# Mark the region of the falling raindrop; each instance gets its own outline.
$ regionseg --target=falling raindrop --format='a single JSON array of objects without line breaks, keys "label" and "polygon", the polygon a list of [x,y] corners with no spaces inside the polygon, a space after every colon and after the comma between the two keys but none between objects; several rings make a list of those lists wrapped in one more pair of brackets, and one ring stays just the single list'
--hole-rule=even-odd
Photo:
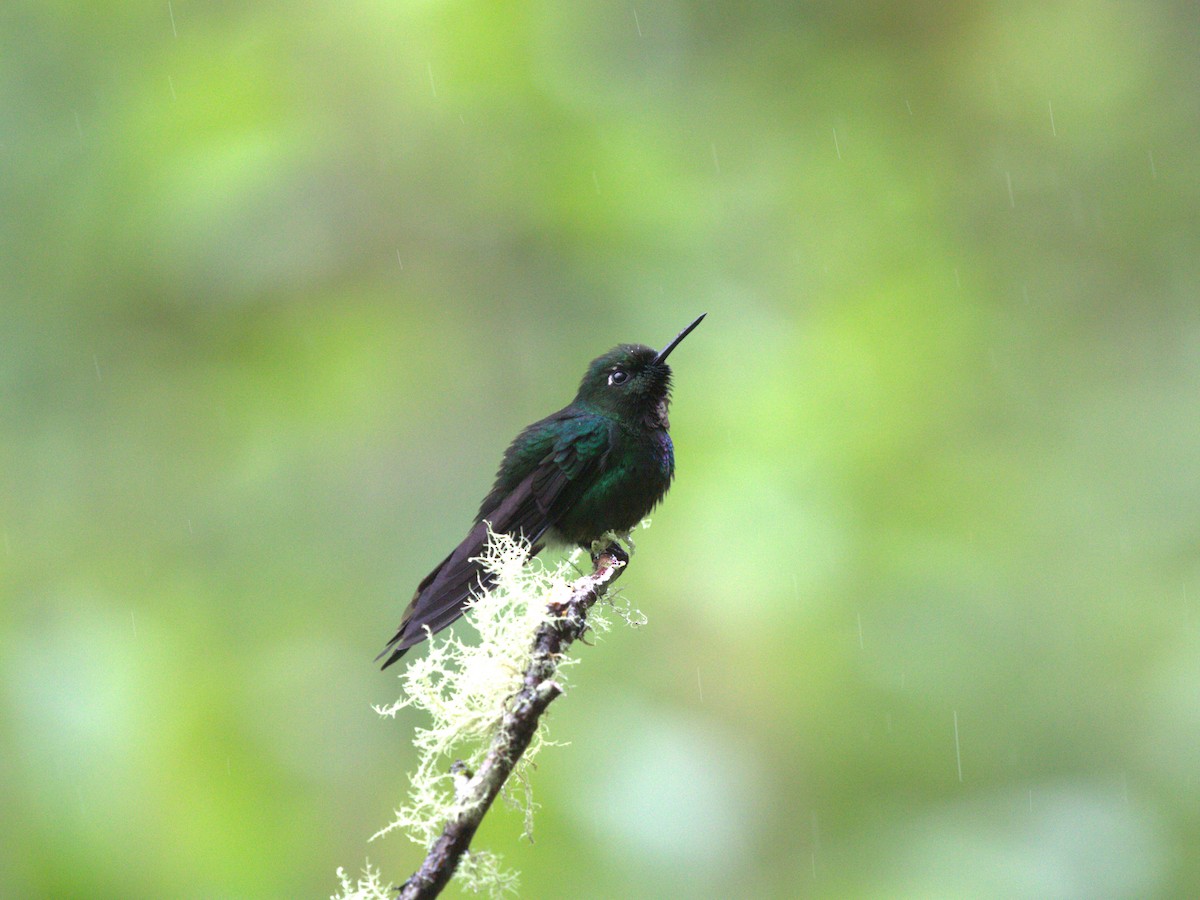
[{"label": "falling raindrop", "polygon": [[957,771],[958,781],[961,783],[963,779],[960,742],[957,710],[953,710],[954,733]]}]

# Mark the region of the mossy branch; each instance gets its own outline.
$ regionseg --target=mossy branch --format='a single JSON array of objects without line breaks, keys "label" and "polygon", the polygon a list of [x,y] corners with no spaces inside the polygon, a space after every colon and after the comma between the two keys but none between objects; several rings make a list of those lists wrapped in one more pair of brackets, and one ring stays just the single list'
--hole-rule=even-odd
[{"label": "mossy branch", "polygon": [[445,825],[440,835],[433,843],[420,867],[399,890],[399,900],[413,900],[436,897],[450,880],[487,812],[536,734],[540,718],[548,706],[563,691],[555,679],[562,653],[585,632],[588,611],[606,592],[628,563],[628,555],[615,540],[608,542],[593,558],[593,571],[573,583],[570,596],[564,601],[551,603],[552,617],[537,629],[531,660],[524,673],[522,686],[507,708],[486,755],[474,773],[459,772],[465,780],[459,787],[458,811]]}]

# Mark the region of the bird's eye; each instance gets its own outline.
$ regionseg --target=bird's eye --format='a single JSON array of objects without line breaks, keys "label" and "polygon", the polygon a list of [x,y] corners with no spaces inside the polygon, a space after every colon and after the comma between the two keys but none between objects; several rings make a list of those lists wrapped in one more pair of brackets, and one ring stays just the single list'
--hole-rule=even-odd
[{"label": "bird's eye", "polygon": [[610,375],[608,379],[608,384],[611,385],[624,383],[628,378],[628,374],[624,371],[616,368]]}]

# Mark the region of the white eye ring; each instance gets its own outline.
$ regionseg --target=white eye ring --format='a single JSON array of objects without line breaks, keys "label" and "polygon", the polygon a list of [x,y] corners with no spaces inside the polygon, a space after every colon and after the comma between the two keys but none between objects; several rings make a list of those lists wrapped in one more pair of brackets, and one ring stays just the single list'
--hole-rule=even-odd
[{"label": "white eye ring", "polygon": [[624,371],[616,368],[609,376],[607,382],[610,385],[618,385],[624,383],[628,378],[628,374]]}]

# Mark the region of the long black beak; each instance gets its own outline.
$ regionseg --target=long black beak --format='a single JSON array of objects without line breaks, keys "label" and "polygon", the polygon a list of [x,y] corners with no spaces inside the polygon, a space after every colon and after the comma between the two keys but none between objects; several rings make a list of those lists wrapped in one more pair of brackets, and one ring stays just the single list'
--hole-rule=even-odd
[{"label": "long black beak", "polygon": [[675,337],[664,349],[659,352],[652,362],[652,364],[658,364],[664,362],[668,356],[683,339],[692,331],[696,328],[705,317],[706,312],[698,317]]}]

